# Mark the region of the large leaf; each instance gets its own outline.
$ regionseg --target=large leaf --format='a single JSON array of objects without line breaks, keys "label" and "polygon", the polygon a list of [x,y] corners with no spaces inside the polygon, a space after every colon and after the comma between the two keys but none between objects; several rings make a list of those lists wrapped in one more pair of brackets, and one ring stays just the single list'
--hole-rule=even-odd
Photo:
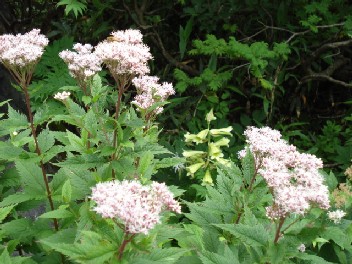
[{"label": "large leaf", "polygon": [[42,171],[35,163],[29,161],[21,160],[17,160],[15,163],[16,168],[21,178],[21,180],[24,185],[26,192],[35,195],[42,195],[46,193],[46,190],[43,176]]},{"label": "large leaf", "polygon": [[214,226],[218,227],[225,231],[229,232],[237,238],[243,243],[249,246],[258,246],[258,247],[262,246],[266,246],[269,239],[268,233],[264,228],[263,226],[258,223],[256,226],[253,226],[241,224],[214,224]]},{"label": "large leaf", "polygon": [[164,249],[154,249],[151,253],[143,255],[139,258],[135,259],[130,263],[139,264],[171,264],[176,263],[179,258],[185,254],[188,250],[177,248],[168,248]]}]

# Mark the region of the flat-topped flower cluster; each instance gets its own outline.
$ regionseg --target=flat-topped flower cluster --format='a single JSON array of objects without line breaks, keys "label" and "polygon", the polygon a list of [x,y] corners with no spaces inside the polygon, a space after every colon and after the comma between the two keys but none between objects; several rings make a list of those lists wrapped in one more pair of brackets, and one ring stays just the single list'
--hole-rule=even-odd
[{"label": "flat-topped flower cluster", "polygon": [[[267,127],[260,128],[248,127],[244,134],[249,148],[254,157],[258,173],[263,176],[272,193],[274,198],[274,202],[272,206],[267,207],[267,216],[272,219],[282,218],[291,213],[295,214],[302,215],[309,209],[311,205],[316,205],[324,210],[330,208],[329,201],[329,194],[328,189],[324,182],[323,176],[318,172],[323,166],[322,160],[313,155],[298,152],[295,146],[289,144],[281,138],[280,132]],[[246,150],[239,152],[239,157],[244,157]]]},{"label": "flat-topped flower cluster", "polygon": [[[137,105],[139,111],[146,110],[156,103],[166,101],[169,96],[175,93],[171,83],[158,84],[159,78],[152,76],[147,76],[150,71],[147,61],[153,58],[150,52],[150,48],[142,42],[143,36],[139,30],[129,29],[125,30],[112,32],[110,37],[100,43],[95,47],[89,44],[85,44],[77,43],[73,46],[73,50],[63,50],[59,55],[65,62],[68,66],[71,76],[75,78],[81,88],[87,93],[86,89],[87,83],[98,72],[102,70],[102,63],[107,67],[117,83],[119,91],[123,92],[128,88],[135,77],[141,77],[132,82],[136,85],[137,90],[137,94],[133,102]],[[31,76],[49,41],[45,36],[41,34],[39,29],[34,29],[28,33],[15,35],[7,34],[0,36],[0,62],[11,71],[19,82]],[[163,111],[163,107],[158,107],[152,114],[159,114]]]},{"label": "flat-topped flower cluster", "polygon": [[93,210],[100,214],[104,218],[110,218],[120,220],[124,227],[126,232],[133,234],[142,233],[147,234],[149,230],[153,228],[156,224],[160,222],[160,215],[162,211],[167,210],[173,211],[179,213],[181,212],[181,208],[178,202],[174,198],[172,193],[168,190],[167,186],[163,183],[152,182],[152,185],[143,185],[138,181],[114,181],[99,183],[92,189],[92,194],[91,199],[96,202],[96,206]]}]

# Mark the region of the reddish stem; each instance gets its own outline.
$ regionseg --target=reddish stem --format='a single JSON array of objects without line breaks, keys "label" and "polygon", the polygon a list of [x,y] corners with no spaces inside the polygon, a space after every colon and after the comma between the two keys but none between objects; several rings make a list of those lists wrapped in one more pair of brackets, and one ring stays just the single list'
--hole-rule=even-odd
[{"label": "reddish stem", "polygon": [[279,221],[279,223],[278,227],[276,231],[274,242],[276,244],[278,241],[280,237],[280,232],[285,220],[285,217],[281,217]]},{"label": "reddish stem", "polygon": [[[31,109],[30,100],[28,91],[26,83],[26,84],[22,83],[21,86],[23,90],[25,95],[25,99],[28,113],[30,125],[35,144],[36,152],[39,157],[41,156],[41,151],[38,142],[36,133],[36,129],[34,125],[32,112]],[[46,190],[50,208],[53,212],[54,208],[54,204],[53,203],[51,191],[49,185],[48,178],[42,161],[41,159],[40,164],[40,165]],[[54,223],[54,227],[57,232],[59,228],[58,226],[58,222],[56,218],[53,219]]]},{"label": "reddish stem", "polygon": [[128,243],[131,242],[135,235],[136,234],[132,234],[128,239],[129,233],[125,231],[124,238],[124,239],[120,247],[119,248],[118,253],[118,257],[117,257],[119,261],[121,261],[123,254],[125,248]]}]

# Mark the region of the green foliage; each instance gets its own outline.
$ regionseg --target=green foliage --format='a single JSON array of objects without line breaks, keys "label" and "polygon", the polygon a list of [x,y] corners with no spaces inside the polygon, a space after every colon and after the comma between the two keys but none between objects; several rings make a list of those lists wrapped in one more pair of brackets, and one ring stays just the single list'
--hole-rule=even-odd
[{"label": "green foliage", "polygon": [[76,18],[77,18],[78,15],[83,15],[83,13],[87,8],[87,4],[86,0],[60,0],[57,4],[57,6],[61,6],[64,5],[65,7],[65,13],[66,17],[70,12],[73,12]]}]

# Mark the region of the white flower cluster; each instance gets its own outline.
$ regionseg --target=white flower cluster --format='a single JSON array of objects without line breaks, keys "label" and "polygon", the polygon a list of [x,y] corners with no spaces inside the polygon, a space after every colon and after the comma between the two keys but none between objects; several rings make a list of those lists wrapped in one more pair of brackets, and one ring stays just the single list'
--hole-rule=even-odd
[{"label": "white flower cluster", "polygon": [[[135,77],[132,81],[137,90],[137,94],[132,102],[140,108],[145,110],[149,108],[154,104],[158,102],[162,102],[166,100],[169,96],[175,94],[175,90],[173,88],[172,84],[165,82],[161,84],[158,84],[159,78],[155,76],[142,76],[140,77]],[[158,107],[152,112],[155,114],[159,114],[163,111],[163,107]]]},{"label": "white flower cluster", "polygon": [[[269,218],[274,219],[284,217],[290,213],[303,215],[309,209],[311,204],[315,204],[324,209],[330,208],[329,201],[329,194],[327,186],[323,184],[324,179],[318,170],[323,166],[322,161],[313,155],[298,152],[295,146],[289,144],[281,138],[280,132],[267,127],[262,128],[248,127],[244,134],[249,148],[253,154],[259,174],[262,175],[272,192],[274,197],[274,201],[273,205],[267,208],[267,214]],[[244,150],[239,153],[242,158],[245,154]]]},{"label": "white flower cluster", "polygon": [[156,224],[160,222],[160,215],[163,210],[170,210],[179,213],[181,212],[181,208],[178,202],[174,200],[173,195],[168,189],[166,185],[154,182],[150,185],[146,186],[137,181],[125,181],[114,181],[99,183],[92,189],[92,194],[91,199],[96,202],[96,206],[93,210],[101,215],[105,218],[118,218],[124,226],[126,232],[134,234],[139,233],[147,234],[149,230],[153,228]]},{"label": "white flower cluster", "polygon": [[34,29],[28,33],[13,35],[9,34],[5,34],[0,36],[0,62],[4,64],[8,69],[18,68],[22,69],[26,67],[30,67],[35,65],[38,62],[44,51],[44,49],[48,44],[48,40],[45,36],[41,34],[39,29]]},{"label": "white flower cluster", "polygon": [[339,209],[335,211],[328,212],[328,216],[330,220],[331,220],[336,224],[340,223],[341,219],[347,214],[345,212]]},{"label": "white flower cluster", "polygon": [[97,72],[101,71],[101,61],[100,57],[96,55],[93,51],[93,47],[89,44],[82,45],[78,43],[73,46],[74,51],[65,50],[59,53],[60,58],[62,58],[68,66],[71,76],[81,82],[86,82],[90,77],[94,76]]},{"label": "white flower cluster", "polygon": [[140,75],[144,75],[150,72],[147,62],[148,60],[152,59],[149,47],[142,43],[142,33],[138,30],[126,30],[124,31],[112,32],[111,36],[112,40],[108,39],[98,44],[95,51],[98,57],[100,57],[103,62],[108,68],[113,76],[124,75],[136,76]]},{"label": "white flower cluster", "polygon": [[69,92],[64,91],[64,92],[59,93],[61,92],[59,92],[55,94],[54,99],[60,100],[63,101],[69,98],[71,93]]}]

